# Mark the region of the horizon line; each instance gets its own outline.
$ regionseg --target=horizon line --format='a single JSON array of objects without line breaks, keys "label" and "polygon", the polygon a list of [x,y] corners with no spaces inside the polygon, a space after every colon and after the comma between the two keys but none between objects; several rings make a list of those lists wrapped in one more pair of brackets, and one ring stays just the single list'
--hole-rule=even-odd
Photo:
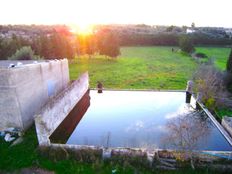
[{"label": "horizon line", "polygon": [[[192,27],[187,25],[182,25],[166,24],[156,24],[140,23],[94,23],[90,24],[85,24],[88,26],[106,25],[122,25],[120,26],[127,25],[138,25],[155,26],[167,26],[165,27],[169,26],[184,27]],[[73,23],[49,23],[51,24],[45,23],[0,23],[0,25],[6,26],[9,25],[24,25],[28,26],[35,25],[40,26],[38,25],[51,26],[59,25],[74,26],[79,26],[79,24]],[[203,26],[202,25],[194,27],[197,28],[225,28],[232,29],[232,27],[218,26],[211,26],[207,25]]]}]

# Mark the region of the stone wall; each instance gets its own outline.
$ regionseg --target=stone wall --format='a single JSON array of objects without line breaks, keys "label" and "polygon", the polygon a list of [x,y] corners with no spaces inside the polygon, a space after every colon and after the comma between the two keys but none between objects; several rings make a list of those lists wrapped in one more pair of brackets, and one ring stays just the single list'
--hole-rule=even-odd
[{"label": "stone wall", "polygon": [[82,98],[85,95],[89,88],[89,80],[88,73],[87,73],[80,75],[79,79],[70,84],[69,86],[58,95],[49,101],[47,104],[35,118],[36,129],[37,133],[38,140],[40,145],[49,145],[50,143],[49,137],[61,123],[75,106]]},{"label": "stone wall", "polygon": [[0,125],[0,129],[3,129],[7,127],[15,127],[23,129],[27,129],[33,122],[35,113],[38,113],[42,106],[46,104],[50,98],[54,97],[56,94],[66,87],[69,82],[69,76],[68,61],[65,59],[62,60],[41,62],[39,63],[24,64],[16,67],[11,68],[3,67],[0,68],[0,116],[1,120]]}]

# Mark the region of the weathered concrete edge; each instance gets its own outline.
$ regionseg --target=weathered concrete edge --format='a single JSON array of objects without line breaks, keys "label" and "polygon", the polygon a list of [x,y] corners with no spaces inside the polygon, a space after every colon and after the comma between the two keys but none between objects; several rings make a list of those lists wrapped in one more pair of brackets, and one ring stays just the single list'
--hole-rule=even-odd
[{"label": "weathered concrete edge", "polygon": [[89,80],[88,71],[80,76],[78,80],[77,80],[72,83],[60,93],[49,101],[43,108],[41,112],[35,116],[35,121],[37,136],[39,144],[40,145],[48,145],[51,143],[49,137],[75,106],[87,91],[89,88]]},{"label": "weathered concrete edge", "polygon": [[222,123],[221,122],[222,125],[225,129],[230,135],[232,138],[232,129],[231,125],[229,125],[226,119],[225,120],[225,116],[224,118],[223,116]]},{"label": "weathered concrete edge", "polygon": [[[103,88],[104,91],[140,91],[144,92],[142,91],[151,92],[186,92],[186,90],[167,90],[159,89],[161,90],[157,89],[136,89],[132,88],[126,89],[122,89],[108,88]],[[89,88],[92,90],[97,90],[97,88]]]},{"label": "weathered concrete edge", "polygon": [[[59,149],[59,148],[68,150],[68,149],[76,151],[81,150],[86,150],[101,151],[101,153],[102,159],[109,158],[111,158],[113,153],[118,153],[122,155],[128,155],[132,156],[136,155],[141,156],[145,154],[147,156],[147,160],[151,162],[155,159],[155,155],[159,152],[165,152],[174,154],[177,153],[185,155],[183,154],[189,153],[189,151],[185,151],[169,149],[160,149],[148,150],[145,148],[128,148],[122,147],[108,148],[101,146],[81,145],[58,144],[53,143],[50,143],[52,144],[45,146],[51,148]],[[225,158],[229,160],[232,160],[231,156],[232,152],[230,151],[207,151],[195,150],[197,151],[192,151],[194,154],[200,158],[209,158],[217,160],[223,158]]]},{"label": "weathered concrete edge", "polygon": [[208,109],[200,102],[196,101],[200,106],[203,110],[208,116],[214,124],[219,130],[221,133],[226,139],[231,146],[232,146],[232,139],[231,137],[223,127],[218,122]]}]

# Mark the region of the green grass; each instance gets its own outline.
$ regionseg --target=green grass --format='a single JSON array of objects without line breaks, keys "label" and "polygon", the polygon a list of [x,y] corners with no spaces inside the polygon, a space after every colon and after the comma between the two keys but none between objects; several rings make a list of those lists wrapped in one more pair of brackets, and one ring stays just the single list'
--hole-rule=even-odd
[{"label": "green grass", "polygon": [[232,109],[226,108],[222,108],[224,109],[220,109],[216,111],[215,111],[220,120],[225,116],[232,117]]},{"label": "green grass", "polygon": [[221,70],[225,70],[226,68],[227,59],[228,59],[230,52],[231,48],[219,47],[221,48],[217,47],[196,47],[196,52],[200,52],[205,53],[208,57],[209,58],[213,58],[215,62],[214,62],[217,68],[219,68]]},{"label": "green grass", "polygon": [[85,71],[89,71],[90,79],[90,84],[91,88],[97,87],[96,86],[97,81],[102,81],[105,88],[122,89],[184,89],[186,86],[186,81],[191,78],[192,74],[197,66],[196,62],[189,57],[178,52],[172,53],[171,47],[121,47],[121,54],[118,58],[113,60],[104,58],[100,56],[96,56],[90,59],[86,57],[79,58],[73,63],[69,65],[70,69],[70,75],[71,79],[76,79],[79,75],[81,73]]},{"label": "green grass", "polygon": [[[172,53],[171,47],[154,46],[156,47],[121,47],[121,55],[116,59],[109,59],[98,55],[89,59],[88,56],[83,56],[75,60],[74,63],[70,63],[70,76],[72,80],[76,79],[83,71],[89,71],[91,88],[97,87],[96,86],[97,81],[102,81],[105,87],[105,88],[122,89],[184,89],[186,85],[186,81],[190,79],[198,64],[190,57],[179,52]],[[196,52],[201,52],[206,54],[209,58],[213,58],[215,62],[215,66],[221,70],[225,70],[228,57],[230,52],[230,48],[220,47],[196,47]],[[209,59],[202,59],[203,63]]]}]

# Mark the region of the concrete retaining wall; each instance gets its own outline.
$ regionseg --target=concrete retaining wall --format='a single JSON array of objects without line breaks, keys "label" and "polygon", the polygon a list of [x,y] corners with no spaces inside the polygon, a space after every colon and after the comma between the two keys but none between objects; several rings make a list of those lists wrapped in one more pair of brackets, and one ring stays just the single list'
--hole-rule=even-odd
[{"label": "concrete retaining wall", "polygon": [[37,133],[38,140],[40,145],[49,145],[50,143],[49,137],[61,123],[75,106],[82,98],[88,90],[89,88],[89,80],[88,73],[86,73],[81,75],[79,79],[75,81],[71,84],[64,90],[58,95],[51,100],[49,102],[35,118],[36,129]]},{"label": "concrete retaining wall", "polygon": [[232,118],[230,117],[224,116],[222,120],[222,125],[225,129],[230,135],[232,138]]},{"label": "concrete retaining wall", "polygon": [[232,147],[232,138],[223,127],[215,118],[211,113],[201,102],[197,102],[202,110],[207,114],[210,119],[218,129],[228,142]]},{"label": "concrete retaining wall", "polygon": [[69,82],[69,75],[68,62],[65,58],[64,60],[43,62],[32,64],[21,65],[21,66],[11,68],[3,67],[0,68],[0,118],[1,120],[0,125],[0,129],[3,129],[7,127],[17,127],[22,129],[26,129],[33,123],[34,119],[34,114],[39,112],[42,106],[46,104],[50,98],[54,97],[56,94],[66,87]]}]

